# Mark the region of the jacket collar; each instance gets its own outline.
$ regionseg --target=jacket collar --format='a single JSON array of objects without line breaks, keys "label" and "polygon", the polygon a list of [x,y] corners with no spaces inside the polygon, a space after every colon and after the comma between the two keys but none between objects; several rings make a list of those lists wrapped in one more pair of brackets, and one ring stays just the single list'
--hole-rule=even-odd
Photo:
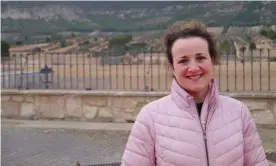
[{"label": "jacket collar", "polygon": [[[171,95],[172,99],[180,109],[190,108],[195,107],[194,98],[186,91],[181,87],[175,79],[173,79],[171,89]],[[210,82],[209,86],[209,90],[207,95],[204,101],[203,108],[204,110],[207,106],[207,110],[209,110],[213,107],[214,108],[218,102],[219,92],[219,90],[216,82],[213,78]]]}]

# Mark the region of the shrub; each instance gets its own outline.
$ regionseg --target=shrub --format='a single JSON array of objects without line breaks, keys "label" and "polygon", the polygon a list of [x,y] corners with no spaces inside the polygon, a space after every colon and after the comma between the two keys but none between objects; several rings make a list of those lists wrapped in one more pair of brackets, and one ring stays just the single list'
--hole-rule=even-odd
[{"label": "shrub", "polygon": [[9,50],[10,46],[7,42],[3,41],[1,41],[1,58],[4,57],[9,57]]},{"label": "shrub", "polygon": [[109,45],[110,47],[117,46],[123,46],[128,43],[132,40],[132,35],[118,35],[114,37],[109,40]]}]

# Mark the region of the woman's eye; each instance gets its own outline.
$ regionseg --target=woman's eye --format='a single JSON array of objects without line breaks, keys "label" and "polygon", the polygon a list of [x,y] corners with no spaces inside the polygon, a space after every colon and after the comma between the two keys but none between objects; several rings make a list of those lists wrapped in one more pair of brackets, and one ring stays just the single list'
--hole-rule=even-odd
[{"label": "woman's eye", "polygon": [[184,60],[179,61],[179,63],[187,63],[189,61],[186,59],[182,59]]},{"label": "woman's eye", "polygon": [[198,57],[197,60],[201,61],[207,58],[203,57]]}]

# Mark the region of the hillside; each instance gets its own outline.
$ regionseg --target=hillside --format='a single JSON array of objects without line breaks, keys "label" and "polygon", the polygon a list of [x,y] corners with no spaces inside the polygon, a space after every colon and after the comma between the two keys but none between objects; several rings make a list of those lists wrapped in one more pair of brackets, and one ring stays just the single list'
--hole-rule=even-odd
[{"label": "hillside", "polygon": [[8,35],[11,34],[19,34],[24,36],[41,35],[51,35],[55,33],[67,31],[80,32],[92,32],[98,29],[102,31],[114,32],[131,31],[144,31],[165,29],[170,24],[179,20],[184,20],[197,19],[202,21],[210,27],[247,26],[254,26],[266,24],[276,24],[276,16],[275,12],[276,6],[276,2],[257,2],[253,1],[249,2],[232,1],[226,2],[189,2],[185,1],[181,2],[97,2],[76,2],[55,2],[51,1],[47,2],[27,2],[23,1],[19,2],[5,2],[1,1],[1,21],[2,27],[1,31]]}]

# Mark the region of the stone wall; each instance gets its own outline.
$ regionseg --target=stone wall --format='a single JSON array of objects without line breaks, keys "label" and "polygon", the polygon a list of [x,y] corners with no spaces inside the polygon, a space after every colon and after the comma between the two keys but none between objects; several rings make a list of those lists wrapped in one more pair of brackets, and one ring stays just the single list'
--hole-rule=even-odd
[{"label": "stone wall", "polygon": [[[168,94],[168,92],[135,92],[113,91],[88,91],[52,90],[48,91],[44,90],[2,90],[1,95],[1,113],[2,117],[20,119],[54,119],[75,120],[86,121],[109,122],[133,122],[142,107],[149,102],[155,100]],[[228,93],[227,95],[237,99],[246,103],[251,111],[253,116],[258,124],[271,125],[276,125],[276,93]]]}]

